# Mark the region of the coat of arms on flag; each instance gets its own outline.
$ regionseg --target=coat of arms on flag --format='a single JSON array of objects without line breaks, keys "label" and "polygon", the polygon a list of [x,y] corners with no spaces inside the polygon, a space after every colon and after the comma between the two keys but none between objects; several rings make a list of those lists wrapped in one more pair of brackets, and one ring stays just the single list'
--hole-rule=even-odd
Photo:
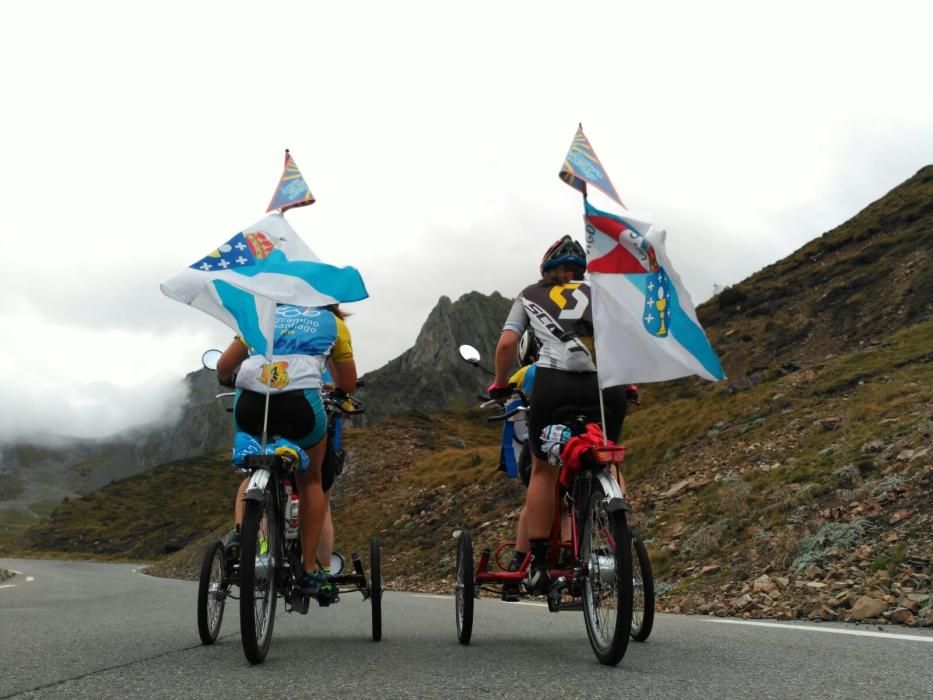
[{"label": "coat of arms on flag", "polygon": [[270,357],[274,340],[274,322],[276,305],[280,303],[301,306],[321,306],[364,299],[369,296],[359,272],[353,267],[337,267],[323,263],[289,225],[281,214],[277,213],[266,217],[234,236],[230,240],[162,284],[160,289],[169,297],[208,313],[237,331],[257,352]]},{"label": "coat of arms on flag", "polygon": [[601,387],[640,382],[663,381],[693,374],[711,380],[724,379],[724,374],[719,360],[700,325],[690,298],[667,258],[664,244],[666,233],[648,222],[600,211],[585,201],[585,219],[588,248],[587,258],[593,297],[593,316],[598,375]]},{"label": "coat of arms on flag", "polygon": [[266,211],[279,210],[283,212],[289,209],[312,204],[316,201],[289,151],[286,149],[284,170],[272,199]]}]

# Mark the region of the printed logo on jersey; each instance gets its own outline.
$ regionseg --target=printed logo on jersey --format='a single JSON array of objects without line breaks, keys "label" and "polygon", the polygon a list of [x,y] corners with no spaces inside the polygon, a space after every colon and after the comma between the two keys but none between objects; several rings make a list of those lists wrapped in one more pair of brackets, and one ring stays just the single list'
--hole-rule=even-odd
[{"label": "printed logo on jersey", "polygon": [[281,304],[276,309],[276,318],[274,351],[276,355],[302,354],[309,355],[322,355],[328,352],[336,339],[336,323],[334,315],[329,310]]},{"label": "printed logo on jersey", "polygon": [[287,372],[288,362],[284,361],[279,361],[275,362],[263,364],[259,382],[274,389],[281,389],[288,385],[289,379]]},{"label": "printed logo on jersey", "polygon": [[556,285],[552,287],[549,293],[549,297],[557,306],[561,310],[558,315],[558,319],[567,320],[575,320],[583,318],[585,312],[589,304],[589,300],[584,292],[580,288],[580,283],[570,283],[562,285]]}]

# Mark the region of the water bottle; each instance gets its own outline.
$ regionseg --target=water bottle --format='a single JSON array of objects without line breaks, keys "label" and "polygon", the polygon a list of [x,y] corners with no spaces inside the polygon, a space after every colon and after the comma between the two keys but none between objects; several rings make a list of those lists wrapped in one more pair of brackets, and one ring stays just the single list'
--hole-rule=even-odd
[{"label": "water bottle", "polygon": [[285,539],[293,539],[298,536],[299,520],[298,521],[299,509],[299,497],[297,491],[292,490],[292,485],[290,480],[286,480],[285,485],[286,501],[284,510],[285,512]]}]

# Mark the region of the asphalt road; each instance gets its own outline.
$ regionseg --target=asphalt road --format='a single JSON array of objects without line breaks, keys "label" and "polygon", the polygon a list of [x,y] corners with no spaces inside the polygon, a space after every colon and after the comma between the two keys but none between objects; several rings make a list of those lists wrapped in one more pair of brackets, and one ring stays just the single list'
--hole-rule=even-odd
[{"label": "asphalt road", "polygon": [[148,577],[132,565],[0,559],[0,566],[22,573],[0,585],[0,697],[156,698],[201,697],[332,697],[338,695],[387,698],[418,697],[721,697],[777,698],[796,697],[933,697],[933,632],[895,627],[777,623],[755,624],[709,617],[659,615],[648,643],[633,643],[617,668],[599,666],[589,647],[580,611],[549,614],[543,605],[477,600],[473,640],[467,648],[456,643],[452,598],[388,592],[383,600],[384,636],[380,643],[370,641],[369,605],[357,594],[346,594],[338,605],[325,609],[313,607],[307,616],[278,612],[269,656],[261,667],[247,664],[240,645],[236,600],[229,604],[217,644],[200,646],[195,619],[196,584]]}]

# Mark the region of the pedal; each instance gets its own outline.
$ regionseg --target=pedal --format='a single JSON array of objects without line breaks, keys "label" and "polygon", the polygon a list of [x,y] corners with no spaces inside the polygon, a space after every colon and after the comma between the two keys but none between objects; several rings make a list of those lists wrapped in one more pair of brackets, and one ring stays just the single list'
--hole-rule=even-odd
[{"label": "pedal", "polygon": [[567,585],[567,579],[563,576],[561,576],[552,582],[547,595],[548,611],[555,612],[559,611],[562,594]]},{"label": "pedal", "polygon": [[310,598],[299,593],[293,597],[292,604],[292,610],[300,614],[304,615],[308,613]]}]

